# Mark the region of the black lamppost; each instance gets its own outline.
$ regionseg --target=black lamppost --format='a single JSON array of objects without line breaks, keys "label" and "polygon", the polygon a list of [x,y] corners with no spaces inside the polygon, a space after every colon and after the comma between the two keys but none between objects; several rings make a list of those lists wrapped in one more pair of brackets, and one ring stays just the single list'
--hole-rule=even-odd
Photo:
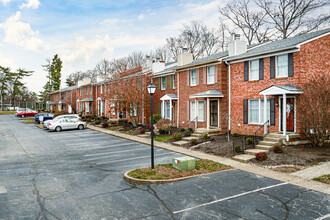
[{"label": "black lamppost", "polygon": [[154,139],[153,134],[153,95],[155,92],[157,87],[151,83],[151,85],[147,86],[148,93],[151,95],[151,167],[153,171],[154,168],[154,142],[153,137]]}]

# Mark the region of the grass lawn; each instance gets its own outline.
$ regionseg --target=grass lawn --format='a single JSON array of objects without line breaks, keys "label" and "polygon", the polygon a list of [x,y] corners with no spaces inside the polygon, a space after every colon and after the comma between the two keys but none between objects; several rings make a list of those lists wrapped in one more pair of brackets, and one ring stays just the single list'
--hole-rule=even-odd
[{"label": "grass lawn", "polygon": [[108,127],[107,129],[112,131],[116,131],[122,128],[122,126],[111,126],[113,127]]},{"label": "grass lawn", "polygon": [[120,131],[120,133],[122,133],[132,135],[136,135],[136,134],[140,132],[135,130],[134,130],[131,130],[127,131]]},{"label": "grass lawn", "polygon": [[171,164],[161,164],[154,167],[156,168],[152,171],[150,167],[146,168],[136,169],[129,172],[128,175],[134,178],[139,179],[158,180],[171,179],[190,176],[209,173],[222,171],[225,170],[231,169],[232,167],[206,159],[202,159],[200,160],[196,160],[195,165],[195,169],[193,170],[185,171],[181,171],[173,168]]},{"label": "grass lawn", "polygon": [[318,181],[323,183],[330,184],[330,175],[322,175],[322,176],[314,178],[312,179]]},{"label": "grass lawn", "polygon": [[157,137],[153,139],[156,141],[162,142],[167,141],[173,139],[173,137],[171,136],[160,136],[162,137]]},{"label": "grass lawn", "polygon": [[27,120],[23,120],[20,122],[27,124],[31,124],[35,123],[35,120],[33,119],[29,119]]},{"label": "grass lawn", "polygon": [[0,111],[0,115],[6,115],[15,114],[15,111]]}]

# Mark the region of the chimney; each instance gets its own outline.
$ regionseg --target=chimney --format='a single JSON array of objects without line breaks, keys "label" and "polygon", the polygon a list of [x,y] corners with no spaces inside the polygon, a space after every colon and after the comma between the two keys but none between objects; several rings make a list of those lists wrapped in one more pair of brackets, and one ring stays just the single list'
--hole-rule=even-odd
[{"label": "chimney", "polygon": [[148,55],[146,55],[146,61],[145,66],[147,70],[151,70],[152,68],[152,64],[151,57]]},{"label": "chimney", "polygon": [[233,56],[245,53],[247,50],[247,43],[243,41],[240,40],[240,34],[232,34],[232,36],[231,40],[228,44],[228,50],[229,56]]},{"label": "chimney", "polygon": [[155,62],[152,63],[152,70],[154,73],[162,71],[165,69],[165,62],[160,61],[160,59],[161,58],[157,57]]},{"label": "chimney", "polygon": [[178,55],[178,59],[177,64],[178,66],[182,66],[190,63],[193,61],[193,57],[192,53],[189,53],[187,48],[182,48],[182,53]]},{"label": "chimney", "polygon": [[159,63],[160,62],[160,58],[158,57],[156,57],[156,63]]}]

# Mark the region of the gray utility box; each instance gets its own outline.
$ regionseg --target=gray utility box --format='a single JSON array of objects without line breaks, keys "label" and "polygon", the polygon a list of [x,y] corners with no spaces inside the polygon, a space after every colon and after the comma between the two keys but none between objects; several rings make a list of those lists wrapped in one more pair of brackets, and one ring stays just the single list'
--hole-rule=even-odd
[{"label": "gray utility box", "polygon": [[176,158],[172,159],[172,164],[173,168],[183,171],[191,170],[195,169],[195,160],[197,159],[190,157],[182,157],[180,158]]}]

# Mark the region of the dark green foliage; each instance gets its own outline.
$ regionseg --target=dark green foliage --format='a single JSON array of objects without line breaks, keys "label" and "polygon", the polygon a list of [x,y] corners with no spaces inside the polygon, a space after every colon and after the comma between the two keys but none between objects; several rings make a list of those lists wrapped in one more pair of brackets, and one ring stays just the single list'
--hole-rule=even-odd
[{"label": "dark green foliage", "polygon": [[253,144],[254,143],[254,139],[252,137],[248,137],[246,140],[247,144]]},{"label": "dark green foliage", "polygon": [[176,133],[173,134],[173,138],[178,141],[179,140],[183,139],[182,138],[182,135],[181,134],[176,132]]},{"label": "dark green foliage", "polygon": [[91,122],[91,119],[89,118],[85,121],[90,122]]},{"label": "dark green foliage", "polygon": [[166,134],[166,130],[162,129],[159,129],[159,134]]},{"label": "dark green foliage", "polygon": [[101,123],[98,119],[96,122],[95,120],[95,124],[98,125]]},{"label": "dark green foliage", "polygon": [[[154,114],[153,117],[153,124],[157,124],[158,120],[162,119],[160,118],[162,117],[158,114]],[[150,120],[151,122],[151,118],[150,116]]]},{"label": "dark green foliage", "polygon": [[237,133],[233,133],[232,135],[233,137],[237,137],[239,135]]},{"label": "dark green foliage", "polygon": [[196,145],[197,143],[197,139],[191,139],[190,142],[191,145]]},{"label": "dark green foliage", "polygon": [[109,123],[107,122],[103,122],[102,125],[103,128],[108,128],[109,127]]},{"label": "dark green foliage", "polygon": [[207,133],[203,135],[203,137],[204,139],[208,139],[209,137],[209,135]]},{"label": "dark green foliage", "polygon": [[182,128],[181,127],[180,132],[185,132],[185,130],[186,129]]},{"label": "dark green foliage", "polygon": [[234,146],[235,152],[238,153],[242,151],[240,146],[239,145],[235,145],[237,146]]},{"label": "dark green foliage", "polygon": [[184,132],[184,136],[187,137],[191,135],[191,132],[188,130]]},{"label": "dark green foliage", "polygon": [[189,133],[193,133],[194,130],[192,128],[188,128],[188,130],[191,132]]}]

